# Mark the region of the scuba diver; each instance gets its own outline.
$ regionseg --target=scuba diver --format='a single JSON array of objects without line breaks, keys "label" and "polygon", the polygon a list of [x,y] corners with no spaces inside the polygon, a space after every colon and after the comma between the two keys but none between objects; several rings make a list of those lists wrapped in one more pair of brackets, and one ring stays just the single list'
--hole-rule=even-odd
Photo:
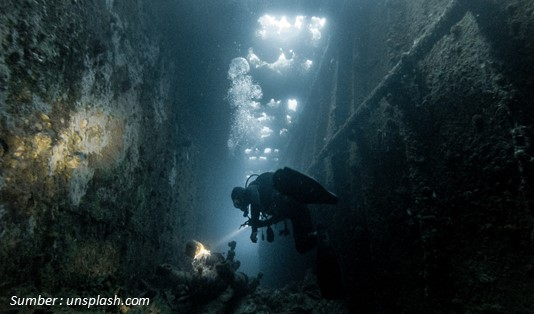
[{"label": "scuba diver", "polygon": [[[267,172],[249,177],[244,187],[234,187],[231,194],[234,207],[243,211],[243,216],[249,218],[241,227],[249,225],[252,230],[250,240],[256,244],[258,228],[267,227],[267,240],[271,243],[274,239],[274,232],[270,226],[288,218],[291,222],[296,250],[302,254],[314,248],[318,243],[307,204],[336,204],[338,200],[337,196],[327,190],[314,179],[290,168],[285,167],[274,172]],[[288,235],[289,231],[286,226],[279,234]],[[254,176],[258,177],[248,185],[248,180]]]},{"label": "scuba diver", "polygon": [[191,262],[191,268],[181,269],[170,264],[161,264],[156,271],[156,282],[165,293],[168,302],[175,313],[205,313],[204,306],[220,307],[217,313],[230,313],[230,309],[245,296],[254,292],[258,287],[264,274],[259,272],[256,277],[250,278],[244,273],[238,271],[241,264],[235,257],[236,241],[228,242],[229,249],[225,258],[222,253],[211,252],[205,248],[203,244],[195,240],[189,240],[185,246],[185,254]]}]

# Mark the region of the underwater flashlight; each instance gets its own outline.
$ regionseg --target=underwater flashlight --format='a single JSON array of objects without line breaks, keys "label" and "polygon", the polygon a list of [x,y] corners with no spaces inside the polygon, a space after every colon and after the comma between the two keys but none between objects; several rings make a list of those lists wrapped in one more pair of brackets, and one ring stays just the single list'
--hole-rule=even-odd
[{"label": "underwater flashlight", "polygon": [[191,240],[187,242],[185,251],[186,255],[196,260],[209,256],[211,252],[205,248],[203,244],[195,240]]}]

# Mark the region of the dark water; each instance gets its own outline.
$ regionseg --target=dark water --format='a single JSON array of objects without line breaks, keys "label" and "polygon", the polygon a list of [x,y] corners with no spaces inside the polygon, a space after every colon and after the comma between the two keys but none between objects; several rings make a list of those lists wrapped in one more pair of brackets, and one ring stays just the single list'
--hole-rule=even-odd
[{"label": "dark water", "polygon": [[[89,1],[5,0],[0,7],[0,197],[0,311],[27,310],[7,306],[12,295],[89,296],[97,295],[148,296],[154,301],[151,311],[238,313],[267,312],[345,313],[344,300],[357,313],[532,313],[533,206],[534,115],[533,111],[534,4],[530,0],[492,1],[477,0],[289,1]],[[273,225],[274,242],[267,241],[267,228],[259,228],[257,244],[250,241],[251,228],[238,229],[248,218],[232,205],[230,194],[234,186],[245,186],[248,177],[288,166],[310,175],[340,197],[337,205],[309,205],[312,227],[328,235],[329,244],[299,255],[294,238],[295,230],[284,236],[284,222]],[[250,280],[263,271],[262,289],[240,296],[229,268],[201,267],[183,252],[190,239],[202,242],[219,264],[228,256],[229,242],[236,240],[236,257]],[[330,302],[319,288],[317,277],[334,279],[342,275],[336,288],[343,300]],[[67,310],[44,304],[35,311]],[[111,306],[98,308],[114,312],[126,310]],[[337,262],[340,272],[330,271]]]},{"label": "dark water", "polygon": [[[239,211],[232,206],[229,196],[232,186],[244,186],[247,176],[275,170],[283,165],[287,141],[305,108],[306,98],[329,39],[333,25],[316,4],[281,4],[247,5],[235,4],[219,4],[193,9],[196,15],[188,17],[194,31],[185,36],[198,43],[188,47],[186,55],[194,55],[189,66],[200,66],[197,77],[191,78],[194,85],[191,91],[200,106],[193,108],[207,127],[198,131],[206,142],[202,147],[205,171],[210,187],[204,190],[206,207],[212,208],[212,221],[206,221],[206,233],[201,236],[212,241],[233,234],[244,220]],[[279,239],[272,244],[262,241],[258,244],[252,244],[248,238],[251,230],[243,230],[234,238],[238,243],[238,256],[242,262],[242,270],[252,275],[259,271],[266,273],[265,285],[280,287],[290,281],[299,279],[313,263],[309,257],[303,257],[296,253],[291,238]],[[218,240],[213,249],[224,251],[226,243]],[[208,71],[209,77],[202,76]]]}]

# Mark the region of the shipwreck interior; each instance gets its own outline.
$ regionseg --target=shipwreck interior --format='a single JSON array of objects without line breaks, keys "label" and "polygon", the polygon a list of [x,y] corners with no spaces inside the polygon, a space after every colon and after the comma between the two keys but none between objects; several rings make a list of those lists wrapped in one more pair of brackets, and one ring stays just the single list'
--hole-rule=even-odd
[{"label": "shipwreck interior", "polygon": [[[534,2],[529,0],[335,0],[197,1],[165,0],[99,1],[5,0],[0,3],[0,195],[0,311],[38,313],[68,312],[73,307],[47,304],[13,305],[13,297],[147,297],[150,305],[101,305],[81,310],[144,313],[534,313]],[[288,166],[310,175],[339,197],[337,205],[309,205],[314,223],[326,229],[341,277],[335,297],[325,296],[315,275],[323,270],[314,251],[301,255],[295,251],[291,236],[283,237],[284,225],[275,226],[275,242],[250,243],[248,228],[238,228],[245,220],[229,198],[233,186],[243,186],[250,174]],[[241,264],[232,283],[214,288],[203,282],[195,286],[191,260],[184,250],[193,239],[229,260],[228,242],[236,240],[235,253]],[[247,282],[246,289],[236,283]]]}]

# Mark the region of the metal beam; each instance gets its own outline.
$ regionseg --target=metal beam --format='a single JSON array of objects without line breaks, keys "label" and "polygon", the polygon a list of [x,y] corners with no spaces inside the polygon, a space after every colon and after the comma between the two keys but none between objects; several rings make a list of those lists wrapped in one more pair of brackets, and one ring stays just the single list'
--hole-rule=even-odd
[{"label": "metal beam", "polygon": [[438,19],[422,36],[415,40],[411,49],[407,52],[403,53],[399,62],[395,65],[375,88],[357,108],[335,134],[332,135],[308,168],[306,172],[310,173],[325,159],[335,146],[339,144],[350,135],[354,127],[360,119],[368,114],[377,106],[381,99],[389,93],[395,92],[392,87],[401,79],[404,74],[409,73],[415,63],[427,54],[441,38],[450,32],[450,28],[459,22],[466,14],[466,8],[457,0],[453,0],[447,7]]}]

